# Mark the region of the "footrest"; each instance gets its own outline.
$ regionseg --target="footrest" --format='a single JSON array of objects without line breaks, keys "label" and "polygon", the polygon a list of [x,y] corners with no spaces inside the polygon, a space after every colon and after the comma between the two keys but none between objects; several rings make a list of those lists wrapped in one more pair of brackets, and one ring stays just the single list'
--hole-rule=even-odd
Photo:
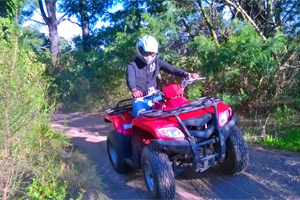
[{"label": "footrest", "polygon": [[134,162],[132,156],[131,158],[125,158],[124,160],[125,164],[134,169],[135,168],[137,167],[134,165]]}]

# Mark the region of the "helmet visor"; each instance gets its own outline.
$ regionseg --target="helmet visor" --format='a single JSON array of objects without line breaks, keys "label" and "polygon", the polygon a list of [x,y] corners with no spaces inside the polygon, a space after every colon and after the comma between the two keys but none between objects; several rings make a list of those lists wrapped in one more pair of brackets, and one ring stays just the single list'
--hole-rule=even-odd
[{"label": "helmet visor", "polygon": [[139,49],[139,51],[143,56],[148,57],[148,56],[155,57],[156,55],[156,53],[154,52],[147,52],[143,49],[144,48],[140,46],[138,49]]}]

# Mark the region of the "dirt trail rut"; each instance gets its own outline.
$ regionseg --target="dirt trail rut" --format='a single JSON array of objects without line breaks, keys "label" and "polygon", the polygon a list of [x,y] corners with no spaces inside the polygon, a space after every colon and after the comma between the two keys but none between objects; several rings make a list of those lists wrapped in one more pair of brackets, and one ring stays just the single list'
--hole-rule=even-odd
[{"label": "dirt trail rut", "polygon": [[[250,163],[247,169],[241,174],[232,176],[224,173],[216,166],[202,173],[194,173],[191,168],[186,170],[176,177],[176,192],[175,199],[184,199],[188,200],[205,199],[300,199],[300,153],[293,153],[265,148],[258,146],[250,145],[249,148]],[[64,129],[69,137],[71,137],[77,147],[83,151],[90,154],[92,158],[97,165],[98,175],[102,177],[104,195],[106,199],[146,199],[148,198],[141,171],[133,172],[125,175],[121,175],[115,172],[110,163],[106,150],[106,137],[113,127],[110,123],[105,123],[102,114],[76,113],[71,113],[67,114],[57,114],[53,116],[53,124],[56,129]],[[68,124],[64,127],[65,122]]]}]

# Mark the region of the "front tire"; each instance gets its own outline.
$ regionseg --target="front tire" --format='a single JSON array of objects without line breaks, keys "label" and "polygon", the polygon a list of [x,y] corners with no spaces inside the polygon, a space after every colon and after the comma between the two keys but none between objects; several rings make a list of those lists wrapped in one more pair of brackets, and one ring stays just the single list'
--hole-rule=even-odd
[{"label": "front tire", "polygon": [[109,157],[111,163],[113,167],[118,173],[123,174],[128,172],[132,170],[124,163],[125,153],[125,146],[124,141],[120,140],[123,138],[121,137],[117,137],[119,136],[117,132],[115,131],[111,131],[108,136],[107,139],[107,150]]},{"label": "front tire", "polygon": [[157,148],[152,145],[147,145],[143,150],[141,160],[142,169],[146,186],[150,195],[154,199],[173,199],[175,194],[175,180],[173,170],[169,159],[167,155],[158,150]]},{"label": "front tire", "polygon": [[249,160],[249,155],[247,145],[244,138],[242,133],[238,127],[234,126],[229,136],[226,141],[226,153],[225,158],[223,162],[219,164],[222,170],[229,174],[236,174],[241,172],[247,168]]}]

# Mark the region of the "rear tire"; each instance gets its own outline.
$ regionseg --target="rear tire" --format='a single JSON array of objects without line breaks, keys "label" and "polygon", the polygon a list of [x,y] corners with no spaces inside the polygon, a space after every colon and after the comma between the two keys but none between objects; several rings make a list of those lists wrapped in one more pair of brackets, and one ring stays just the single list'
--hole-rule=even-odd
[{"label": "rear tire", "polygon": [[223,171],[229,174],[236,174],[241,172],[247,168],[249,160],[249,155],[247,145],[244,138],[242,133],[238,127],[234,126],[229,136],[226,141],[226,153],[224,161],[222,163],[218,163]]},{"label": "rear tire", "polygon": [[142,169],[146,186],[150,195],[152,199],[173,199],[175,194],[175,180],[173,170],[169,159],[167,155],[158,150],[157,148],[152,145],[147,145],[143,150],[141,160]]},{"label": "rear tire", "polygon": [[122,139],[122,137],[118,137],[118,133],[115,131],[111,131],[108,136],[107,139],[107,150],[109,157],[111,163],[113,167],[118,173],[123,174],[128,172],[131,171],[131,167],[130,169],[124,162],[125,154],[125,146],[124,141],[120,140]]}]

